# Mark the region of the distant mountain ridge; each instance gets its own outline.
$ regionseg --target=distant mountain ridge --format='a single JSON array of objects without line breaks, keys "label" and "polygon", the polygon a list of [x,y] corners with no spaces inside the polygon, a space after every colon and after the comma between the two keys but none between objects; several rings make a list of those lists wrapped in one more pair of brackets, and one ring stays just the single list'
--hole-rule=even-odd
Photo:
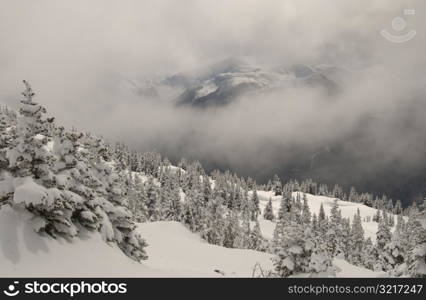
[{"label": "distant mountain ridge", "polygon": [[[153,81],[149,80],[138,84],[132,83],[136,88],[135,90],[138,95],[154,98],[168,98],[177,105],[191,106],[199,108],[217,106],[223,106],[231,103],[240,97],[252,93],[260,93],[275,89],[302,85],[319,87],[324,89],[326,93],[333,95],[339,91],[339,78],[351,71],[331,65],[305,65],[301,64],[291,65],[281,65],[273,67],[258,66],[237,58],[230,58],[211,65],[187,72],[182,72]],[[174,93],[170,93],[171,89],[175,89]]]}]

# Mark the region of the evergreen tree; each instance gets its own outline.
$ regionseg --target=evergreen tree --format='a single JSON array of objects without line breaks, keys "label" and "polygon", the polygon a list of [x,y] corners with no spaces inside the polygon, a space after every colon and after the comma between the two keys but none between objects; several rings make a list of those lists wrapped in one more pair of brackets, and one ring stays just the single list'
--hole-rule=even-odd
[{"label": "evergreen tree", "polygon": [[254,228],[251,230],[250,235],[250,244],[249,248],[254,250],[261,251],[265,251],[266,249],[266,241],[263,237],[260,229],[260,225],[258,221],[256,219]]},{"label": "evergreen tree", "polygon": [[[273,261],[275,272],[281,277],[287,277],[293,274],[309,272],[310,268],[311,255],[315,245],[312,239],[311,230],[309,227],[303,229],[303,226],[293,221],[286,221],[286,233],[281,237],[279,245],[276,252],[277,256]],[[313,269],[316,265],[314,262],[311,267]]]},{"label": "evergreen tree", "polygon": [[310,257],[309,268],[309,272],[318,276],[324,277],[327,276],[334,275],[334,269],[332,263],[332,259],[327,250],[322,239],[316,236],[315,241],[315,245],[313,249]]},{"label": "evergreen tree", "polygon": [[376,257],[377,257],[376,253],[377,253],[372,241],[370,237],[365,240],[364,245],[362,259],[362,263],[364,267],[373,271],[376,264]]},{"label": "evergreen tree", "polygon": [[77,229],[74,225],[71,219],[73,210],[79,205],[80,198],[75,198],[75,203],[67,202],[63,195],[55,186],[54,164],[56,160],[55,156],[48,149],[47,144],[52,141],[52,126],[53,119],[46,118],[46,109],[42,106],[34,101],[34,93],[28,83],[24,81],[26,89],[23,93],[24,98],[20,102],[19,113],[17,121],[16,138],[11,144],[9,148],[6,152],[6,157],[9,162],[8,168],[13,177],[17,178],[15,181],[15,191],[13,195],[12,204],[21,205],[34,214],[37,221],[37,231],[44,231],[51,235],[64,234],[72,237],[77,234]]},{"label": "evergreen tree", "polygon": [[263,216],[265,220],[273,221],[275,218],[273,211],[272,202],[271,198],[269,198],[267,205],[265,207]]},{"label": "evergreen tree", "polygon": [[259,202],[259,198],[257,192],[257,187],[255,184],[254,187],[251,199],[252,208],[251,218],[253,221],[258,219],[257,218],[260,213]]},{"label": "evergreen tree", "polygon": [[328,229],[328,222],[325,213],[324,208],[322,203],[321,203],[319,212],[318,217],[318,229],[321,235],[324,236]]},{"label": "evergreen tree", "polygon": [[273,180],[272,185],[272,189],[274,193],[275,196],[282,195],[282,184],[278,176],[278,175],[275,174]]},{"label": "evergreen tree", "polygon": [[406,259],[406,249],[405,244],[403,240],[404,230],[404,221],[401,215],[398,219],[398,223],[393,234],[390,242],[385,245],[383,253],[383,258],[386,264],[385,267],[388,271],[390,271],[393,276],[402,276],[405,270],[403,265]]},{"label": "evergreen tree", "polygon": [[241,229],[236,237],[234,244],[234,248],[245,249],[250,249],[251,239],[250,218],[249,214],[244,214],[243,212],[242,216],[242,220]]},{"label": "evergreen tree", "polygon": [[143,183],[139,176],[135,176],[134,181],[134,198],[133,203],[134,201],[133,207],[134,215],[136,222],[144,222],[148,221],[148,207],[147,209],[148,196],[147,194]]},{"label": "evergreen tree", "polygon": [[349,262],[355,265],[361,265],[363,261],[364,236],[364,231],[362,227],[362,222],[359,207],[357,213],[354,217],[350,234],[350,240],[349,238],[350,246],[351,250],[349,256]]},{"label": "evergreen tree", "polygon": [[223,246],[229,248],[234,248],[234,246],[237,242],[236,241],[237,237],[241,234],[240,232],[241,230],[237,216],[234,212],[230,211],[229,211],[225,219],[225,230],[224,235]]},{"label": "evergreen tree", "polygon": [[358,193],[357,193],[355,188],[353,187],[351,187],[348,199],[349,203],[350,202],[358,203],[359,202],[359,198]]},{"label": "evergreen tree", "polygon": [[160,200],[158,188],[155,183],[153,177],[149,177],[146,187],[147,201],[146,203],[148,220],[152,222],[154,221],[158,221],[160,218]]},{"label": "evergreen tree", "polygon": [[208,242],[212,244],[219,245],[223,245],[224,240],[225,236],[225,225],[226,227],[225,221],[223,218],[224,213],[224,209],[222,205],[223,199],[219,196],[209,199],[206,209],[204,221],[203,223],[204,227],[202,234],[203,238]]},{"label": "evergreen tree", "polygon": [[307,200],[307,198],[306,194],[303,194],[303,200],[302,213],[301,218],[302,216],[302,223],[305,224],[310,224],[311,220],[311,215],[309,207]]},{"label": "evergreen tree", "polygon": [[373,217],[372,219],[374,223],[375,222],[379,223],[381,220],[382,219],[380,210],[378,209],[377,208],[376,213]]},{"label": "evergreen tree", "polygon": [[390,242],[392,237],[388,223],[385,219],[381,219],[379,222],[378,226],[378,230],[376,234],[376,248],[377,252],[376,256],[377,262],[375,266],[376,271],[377,270],[386,270],[387,268],[387,264],[385,250],[385,246]]},{"label": "evergreen tree", "polygon": [[426,278],[426,230],[422,225],[420,221],[420,213],[412,210],[409,219],[407,223],[406,229],[409,234],[408,244],[407,261],[408,275],[411,277],[417,277]]},{"label": "evergreen tree", "polygon": [[329,252],[332,256],[344,257],[344,248],[342,234],[342,220],[338,204],[338,200],[335,199],[332,206],[330,213],[330,223],[328,229],[326,233],[326,238],[327,248]]},{"label": "evergreen tree", "polygon": [[317,235],[319,234],[318,231],[319,227],[318,229],[318,222],[317,215],[314,213],[312,217],[312,229]]}]

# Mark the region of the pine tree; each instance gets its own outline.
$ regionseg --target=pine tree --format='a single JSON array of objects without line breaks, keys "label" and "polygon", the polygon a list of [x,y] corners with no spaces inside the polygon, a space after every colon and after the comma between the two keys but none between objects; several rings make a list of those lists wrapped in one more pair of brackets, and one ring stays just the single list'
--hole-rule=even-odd
[{"label": "pine tree", "polygon": [[182,220],[189,228],[192,232],[197,232],[203,229],[203,219],[205,214],[203,204],[204,202],[203,195],[195,184],[192,189],[187,192],[184,204],[182,210]]},{"label": "pine tree", "polygon": [[253,228],[250,233],[250,244],[249,248],[254,250],[261,251],[265,251],[266,249],[266,241],[263,237],[260,229],[260,225],[258,221],[256,219],[255,224],[255,225]]},{"label": "pine tree", "polygon": [[138,222],[145,222],[149,220],[147,204],[148,200],[148,196],[143,183],[141,179],[138,175],[136,175],[133,180],[134,180],[133,187],[134,187],[133,210],[134,217],[137,223]]},{"label": "pine tree", "polygon": [[271,251],[274,253],[280,249],[281,247],[282,239],[285,231],[285,227],[287,223],[291,221],[291,199],[287,193],[283,195],[283,196],[280,203],[280,207],[278,213],[276,225],[274,230],[273,237],[271,244]]},{"label": "pine tree", "polygon": [[372,241],[370,237],[365,240],[364,245],[362,259],[362,263],[364,267],[373,271],[376,264],[376,257],[377,257],[376,253],[377,253]]},{"label": "pine tree", "polygon": [[377,252],[376,256],[377,262],[375,266],[376,271],[377,270],[386,270],[387,268],[387,264],[385,250],[385,246],[390,242],[392,237],[388,223],[385,219],[381,219],[378,225],[378,230],[376,234],[376,248]]},{"label": "pine tree", "polygon": [[406,229],[409,234],[408,244],[407,261],[408,275],[411,277],[417,277],[426,278],[426,230],[422,225],[420,221],[420,214],[418,211],[412,210],[409,219],[407,223]]},{"label": "pine tree", "polygon": [[282,195],[282,184],[278,176],[278,175],[275,174],[273,180],[272,185],[272,189],[274,193],[275,196]]},{"label": "pine tree", "polygon": [[353,187],[351,187],[348,199],[349,203],[350,202],[358,203],[359,202],[359,198],[358,193],[357,193],[355,188]]},{"label": "pine tree", "polygon": [[153,177],[149,177],[148,181],[146,185],[147,202],[146,203],[148,220],[152,222],[152,221],[156,221],[159,220],[160,216],[160,200],[159,195],[158,188],[155,183]]},{"label": "pine tree", "polygon": [[64,234],[72,237],[76,235],[78,230],[74,225],[71,219],[72,213],[74,209],[71,205],[77,206],[79,201],[72,203],[68,203],[61,192],[55,187],[54,164],[56,160],[55,156],[50,152],[46,145],[52,141],[53,119],[46,118],[46,109],[33,100],[34,94],[29,84],[25,81],[24,82],[26,88],[23,94],[24,98],[20,102],[19,114],[17,121],[16,138],[11,144],[9,148],[6,152],[6,157],[9,162],[8,168],[13,177],[17,178],[15,185],[15,190],[13,196],[12,203],[16,205],[21,205],[34,214],[37,221],[37,231],[44,231],[51,235]]},{"label": "pine tree", "polygon": [[16,136],[16,119],[17,119],[16,115],[3,106],[0,111],[0,170],[4,170],[8,168],[9,163],[6,157],[6,153],[7,149],[11,146],[11,143],[15,140]]},{"label": "pine tree", "polygon": [[204,228],[202,233],[202,237],[208,242],[212,244],[219,245],[223,245],[224,240],[225,236],[225,221],[223,218],[224,213],[224,209],[222,205],[223,199],[219,196],[209,199],[206,209],[205,213],[204,222],[203,221]]},{"label": "pine tree", "polygon": [[203,177],[203,183],[202,181],[203,186],[204,202],[207,203],[212,196],[212,190],[210,181],[208,177],[206,176]]},{"label": "pine tree", "polygon": [[68,133],[61,127],[56,127],[52,118],[47,118],[45,108],[33,101],[34,94],[29,84],[24,81],[26,88],[24,98],[21,102],[20,113],[17,124],[17,135],[6,154],[9,161],[9,170],[16,179],[15,189],[13,195],[13,204],[23,206],[34,215],[32,222],[33,228],[39,232],[43,231],[53,236],[64,236],[70,239],[79,233],[77,223],[91,230],[98,230],[103,238],[107,241],[116,243],[120,249],[130,257],[138,261],[146,258],[145,248],[146,243],[136,231],[129,208],[125,185],[125,176],[115,169],[110,161],[106,161],[108,150],[100,139],[74,132]]},{"label": "pine tree", "polygon": [[385,268],[394,276],[401,276],[405,271],[403,265],[406,259],[406,249],[405,244],[403,240],[404,230],[404,221],[401,215],[398,219],[398,223],[393,234],[390,242],[385,245],[383,253],[383,257],[386,263]]},{"label": "pine tree", "polygon": [[229,211],[225,219],[225,228],[224,235],[223,246],[229,248],[233,248],[236,243],[236,242],[237,237],[242,233],[240,233],[241,229],[239,223],[239,221],[235,213],[231,211]]},{"label": "pine tree", "polygon": [[310,257],[309,268],[309,272],[318,276],[324,277],[327,276],[334,275],[334,269],[332,263],[332,259],[326,248],[322,239],[316,236],[315,241],[315,245],[313,249]]},{"label": "pine tree", "polygon": [[318,228],[320,235],[325,236],[326,233],[328,229],[328,221],[325,214],[324,208],[322,203],[321,203],[319,212],[318,217]]},{"label": "pine tree", "polygon": [[397,200],[397,201],[394,207],[394,214],[397,214],[398,215],[402,213],[402,205],[400,200]]},{"label": "pine tree", "polygon": [[251,216],[252,221],[255,221],[260,213],[259,202],[259,198],[257,192],[257,187],[258,186],[254,185],[251,200],[252,211]]},{"label": "pine tree", "polygon": [[350,240],[349,238],[350,247],[349,262],[355,265],[361,265],[363,260],[364,237],[364,231],[362,227],[362,222],[359,207],[357,213],[354,217],[350,234]]},{"label": "pine tree", "polygon": [[327,249],[332,256],[344,257],[344,248],[342,234],[342,220],[341,215],[338,204],[338,200],[335,199],[332,206],[330,213],[330,223],[328,229],[326,233],[326,239]]},{"label": "pine tree", "polygon": [[238,235],[236,237],[234,244],[234,248],[245,249],[246,249],[250,248],[251,240],[251,231],[249,214],[244,214],[243,212],[242,217],[241,230],[240,230]]},{"label": "pine tree", "polygon": [[375,222],[379,223],[381,221],[382,217],[381,215],[382,215],[379,209],[378,210],[377,208],[376,213],[373,217],[372,219],[374,223]]},{"label": "pine tree", "polygon": [[317,215],[314,213],[312,217],[312,227],[313,233],[314,231],[317,235],[318,233],[318,222]]},{"label": "pine tree", "polygon": [[[286,231],[280,240],[276,252],[277,256],[273,260],[275,271],[280,277],[287,277],[293,274],[309,272],[310,268],[311,255],[315,245],[312,239],[312,235],[310,227],[303,228],[303,226],[293,221],[286,221]],[[314,262],[312,268],[317,265]]]},{"label": "pine tree", "polygon": [[273,221],[275,218],[273,211],[272,203],[272,199],[270,197],[267,204],[265,207],[263,216],[265,220]]},{"label": "pine tree", "polygon": [[311,220],[311,215],[309,207],[307,200],[307,198],[306,194],[303,194],[303,201],[302,212],[302,216],[301,214],[303,224],[310,224]]}]

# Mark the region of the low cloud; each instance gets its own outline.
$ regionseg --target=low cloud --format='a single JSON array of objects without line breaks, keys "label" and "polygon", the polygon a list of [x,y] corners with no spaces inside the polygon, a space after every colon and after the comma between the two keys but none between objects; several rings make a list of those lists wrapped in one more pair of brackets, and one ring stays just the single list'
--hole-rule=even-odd
[{"label": "low cloud", "polygon": [[[186,157],[199,159],[211,167],[230,167],[247,174],[264,178],[292,160],[300,159],[301,150],[312,153],[343,139],[345,147],[358,147],[352,151],[368,157],[370,162],[362,169],[374,168],[396,160],[408,169],[414,166],[426,149],[423,136],[426,126],[422,112],[424,108],[426,58],[423,54],[426,49],[424,36],[426,4],[422,0],[404,1],[368,0],[293,1],[267,0],[210,1],[204,0],[174,1],[167,0],[153,1],[55,1],[41,0],[37,1],[11,1],[3,4],[0,13],[0,96],[3,103],[14,106],[19,99],[20,80],[26,78],[32,83],[38,95],[38,99],[59,122],[85,130],[95,131],[111,140],[124,140],[133,146],[144,150],[157,149],[173,158]],[[332,98],[314,87],[295,87],[247,97],[221,109],[195,110],[183,107],[178,108],[168,102],[149,99],[135,95],[127,84],[127,80],[138,82],[145,78],[156,78],[205,66],[225,58],[247,56],[257,64],[268,65],[315,64],[319,63],[332,64],[352,70],[352,75],[341,79],[339,94]],[[387,41],[379,33],[383,28],[392,32],[391,21],[407,8],[416,9],[416,16],[406,16],[407,27],[417,30],[417,35],[409,42],[398,44]]]}]

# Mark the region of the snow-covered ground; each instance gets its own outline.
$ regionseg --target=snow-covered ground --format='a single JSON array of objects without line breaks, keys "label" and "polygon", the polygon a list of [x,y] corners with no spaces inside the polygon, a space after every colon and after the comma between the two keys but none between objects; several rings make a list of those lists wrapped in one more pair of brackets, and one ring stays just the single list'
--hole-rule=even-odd
[{"label": "snow-covered ground", "polygon": [[111,246],[104,242],[98,233],[82,232],[81,237],[73,239],[72,242],[61,238],[54,239],[47,236],[41,236],[35,232],[31,225],[31,215],[24,211],[17,211],[7,206],[3,206],[0,210],[0,276],[21,277],[39,276],[44,277],[120,277],[143,276],[165,276],[169,275],[151,269],[130,259],[119,249],[115,246]]},{"label": "snow-covered ground", "polygon": [[144,264],[153,269],[158,269],[183,276],[193,276],[210,277],[223,276],[240,277],[251,277],[255,265],[258,264],[264,269],[272,269],[272,255],[261,252],[251,250],[231,249],[209,244],[203,240],[196,234],[189,232],[182,224],[175,222],[154,222],[139,224],[139,231],[149,244],[147,251],[150,257]]},{"label": "snow-covered ground", "polygon": [[[232,277],[251,277],[254,265],[258,264],[265,270],[272,270],[271,254],[251,250],[231,249],[208,244],[196,234],[189,232],[182,224],[175,222],[159,222],[139,224],[138,230],[148,243],[147,251],[149,256],[148,260],[138,263],[125,256],[117,246],[108,244],[103,241],[98,233],[92,233],[82,230],[79,237],[70,241],[60,238],[55,239],[37,234],[32,227],[31,215],[23,210],[16,210],[6,205],[0,208],[0,277],[26,277],[30,276],[61,277],[219,277],[227,276]],[[336,277],[376,277],[384,274],[353,266],[344,261],[334,260],[338,272]]]},{"label": "snow-covered ground", "polygon": [[[360,210],[362,224],[366,238],[369,237],[375,242],[377,229],[378,229],[378,223],[371,220],[368,223],[365,219],[368,217],[372,218],[376,214],[377,210],[362,204],[338,200],[338,204],[344,218],[349,218],[352,220],[358,209]],[[332,198],[324,196],[317,196],[309,194],[306,194],[311,213],[314,213],[318,215],[321,204],[323,204],[325,214],[329,216],[331,208],[334,202],[335,198]],[[273,192],[263,191],[257,191],[260,202],[260,206],[262,213],[270,197],[272,200],[272,204],[275,216],[277,214],[280,206],[281,196],[274,196]],[[259,217],[259,221],[262,233],[266,238],[271,239],[273,235],[273,231],[275,227],[275,223],[270,221],[264,220],[263,217]],[[295,197],[298,193],[296,192],[292,194]],[[299,194],[302,198],[302,193]],[[395,218],[395,224],[396,222],[396,215]]]},{"label": "snow-covered ground", "polygon": [[224,276],[239,277],[251,277],[253,268],[258,262],[264,269],[270,269],[272,265],[270,254],[249,250],[229,249],[208,244],[197,235],[188,231],[182,224],[175,222],[160,222],[139,224],[139,230],[148,243],[147,251],[149,256],[149,260],[138,263],[125,256],[120,249],[113,245],[109,245],[102,240],[99,234],[82,231],[81,237],[76,238],[71,241],[59,238],[55,239],[37,234],[31,226],[31,215],[23,210],[15,210],[6,205],[0,208],[0,276],[23,277],[32,276],[75,277],[220,277]]}]

